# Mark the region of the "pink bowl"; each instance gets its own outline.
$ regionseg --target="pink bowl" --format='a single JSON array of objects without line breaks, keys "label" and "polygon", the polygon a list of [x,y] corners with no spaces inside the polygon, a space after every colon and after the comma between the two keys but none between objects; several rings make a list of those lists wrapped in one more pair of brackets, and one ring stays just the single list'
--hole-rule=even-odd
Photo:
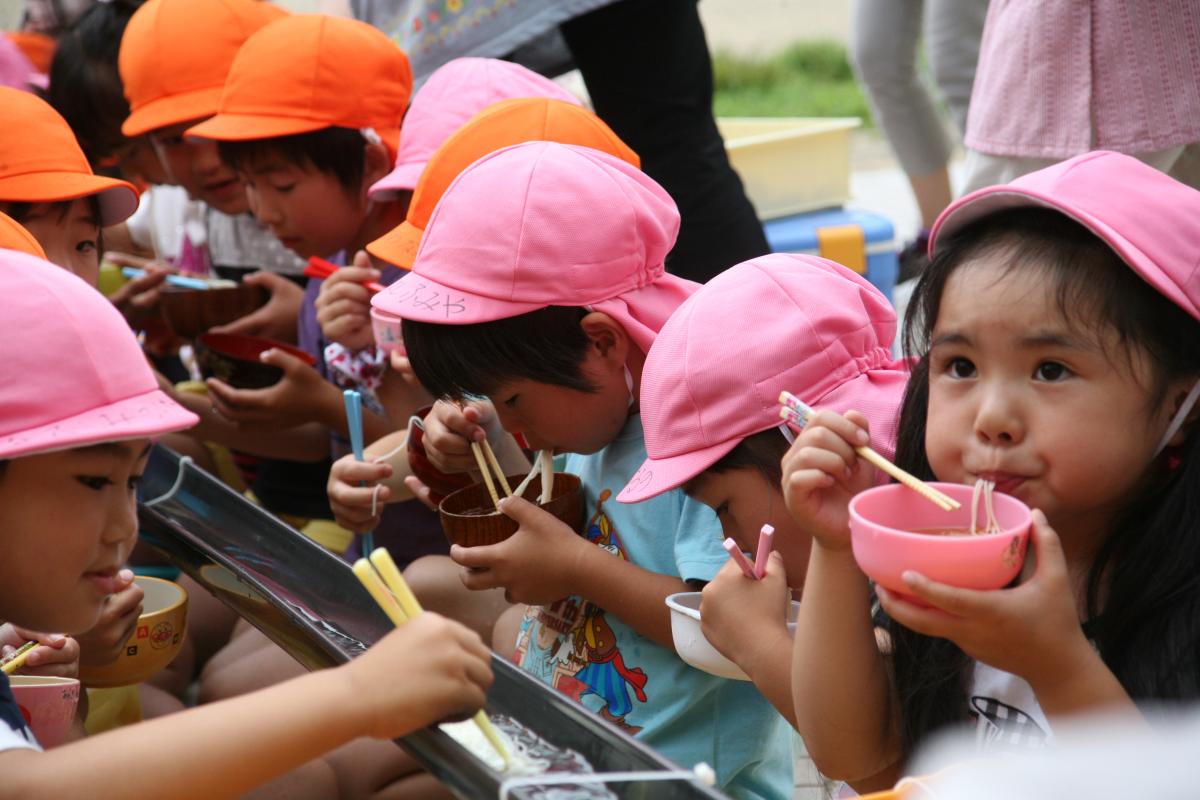
[{"label": "pink bowl", "polygon": [[80,694],[80,681],[73,678],[30,676],[10,676],[13,695],[21,712],[39,743],[46,750],[64,742],[74,718]]},{"label": "pink bowl", "polygon": [[378,347],[390,355],[393,351],[397,351],[403,356],[405,351],[401,330],[401,318],[397,316],[384,312],[372,307],[370,313],[373,333]]},{"label": "pink bowl", "polygon": [[[958,484],[932,483],[934,487],[963,504],[958,510],[944,511],[902,484],[892,484],[873,488],[856,495],[849,504],[852,550],[859,567],[878,584],[907,597],[901,576],[905,571],[914,570],[935,581],[962,588],[984,590],[1001,588],[1011,582],[1021,570],[1032,522],[1031,511],[1024,503],[1012,496],[994,492],[993,507],[1002,532],[975,536],[938,534],[933,531],[952,529],[969,530],[973,487]],[[979,505],[978,524],[986,524],[982,500]]]}]

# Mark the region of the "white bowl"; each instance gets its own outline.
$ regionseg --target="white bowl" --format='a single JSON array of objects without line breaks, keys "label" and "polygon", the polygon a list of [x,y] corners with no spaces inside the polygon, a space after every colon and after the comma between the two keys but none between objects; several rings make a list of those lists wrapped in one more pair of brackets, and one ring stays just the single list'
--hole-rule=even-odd
[{"label": "white bowl", "polygon": [[[691,666],[718,677],[746,681],[751,680],[738,665],[724,656],[711,645],[702,633],[700,612],[701,592],[685,592],[669,595],[665,600],[671,612],[672,636],[676,651],[682,660]],[[800,603],[792,600],[787,625],[790,634],[794,634]]]}]

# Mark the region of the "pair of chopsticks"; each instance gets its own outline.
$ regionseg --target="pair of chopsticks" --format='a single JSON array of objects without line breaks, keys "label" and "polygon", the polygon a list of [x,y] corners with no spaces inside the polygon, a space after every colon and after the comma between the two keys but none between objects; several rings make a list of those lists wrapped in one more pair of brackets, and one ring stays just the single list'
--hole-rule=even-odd
[{"label": "pair of chopsticks", "polygon": [[[949,511],[961,507],[959,502],[900,468],[886,459],[868,446],[859,446],[854,449],[858,455],[902,484],[913,490],[944,510]],[[801,400],[787,391],[782,391],[779,398],[781,404],[780,417],[788,422],[801,428],[805,427],[815,412]]]},{"label": "pair of chopsticks", "polygon": [[[308,263],[303,273],[306,276],[323,280],[333,275],[340,267],[324,259],[314,256],[309,258]],[[365,281],[360,283],[370,291],[376,293],[381,292],[386,288],[377,281]]]},{"label": "pair of chopsticks", "polygon": [[[387,550],[381,548],[372,552],[369,558],[360,558],[353,566],[353,572],[381,609],[397,627],[424,611]],[[473,718],[482,733],[504,762],[506,770],[511,764],[510,756],[498,732],[481,709]]]},{"label": "pair of chopsticks", "polygon": [[759,580],[765,576],[768,558],[773,548],[774,527],[768,524],[761,527],[755,560],[753,564],[747,559],[734,539],[729,537],[724,540],[723,545],[733,561],[739,566],[745,576],[752,580]]},{"label": "pair of chopsticks", "polygon": [[489,442],[485,439],[482,444],[475,441],[471,441],[471,449],[483,478],[486,488],[498,512],[500,499],[495,482],[490,472],[494,471],[505,497],[513,496],[513,491],[507,479]]},{"label": "pair of chopsticks", "polygon": [[[362,397],[360,392],[352,389],[344,390],[344,399],[347,425],[352,451],[356,461],[365,462],[362,408]],[[362,553],[369,556],[374,549],[372,531],[362,535]]]},{"label": "pair of chopsticks", "polygon": [[[205,291],[213,289],[237,287],[235,281],[223,279],[210,279],[190,277],[171,273],[166,276],[165,283],[179,287]],[[141,278],[147,274],[146,270],[132,267],[124,267],[121,271],[123,276],[129,279]]]},{"label": "pair of chopsticks", "polygon": [[0,661],[0,669],[5,674],[11,674],[23,666],[30,653],[38,644],[36,641],[27,641],[14,651]]}]

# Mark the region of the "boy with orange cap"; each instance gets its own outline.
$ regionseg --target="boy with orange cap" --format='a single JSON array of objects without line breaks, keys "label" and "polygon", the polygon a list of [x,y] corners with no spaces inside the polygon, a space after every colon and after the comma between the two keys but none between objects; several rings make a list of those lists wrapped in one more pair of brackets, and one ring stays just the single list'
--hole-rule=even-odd
[{"label": "boy with orange cap", "polygon": [[250,215],[244,188],[235,172],[221,162],[213,143],[185,141],[183,131],[215,114],[228,69],[241,45],[259,28],[287,14],[270,3],[253,0],[150,0],[132,15],[123,35],[117,64],[131,112],[120,128],[126,137],[148,137],[171,183],[182,186],[194,202],[184,211],[185,235],[177,264],[205,272],[211,265],[227,277],[244,277],[248,282],[260,284],[272,293],[272,301],[258,311],[221,329],[225,331],[261,335],[294,342],[296,317],[302,295],[298,286],[279,275],[300,276],[304,266]]}]

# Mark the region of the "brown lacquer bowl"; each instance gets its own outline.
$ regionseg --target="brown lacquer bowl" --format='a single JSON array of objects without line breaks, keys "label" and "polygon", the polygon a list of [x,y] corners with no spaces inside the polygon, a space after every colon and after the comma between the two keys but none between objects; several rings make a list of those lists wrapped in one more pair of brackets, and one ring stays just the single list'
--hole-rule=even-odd
[{"label": "brown lacquer bowl", "polygon": [[[511,536],[518,530],[518,523],[496,510],[484,483],[477,483],[451,493],[440,503],[439,512],[444,532],[450,543],[468,547],[499,543]],[[549,503],[539,506],[568,525],[573,531],[580,532],[584,523],[583,495],[579,476],[567,473],[554,473],[554,493]],[[530,483],[522,496],[534,503],[541,494],[541,476]],[[507,476],[510,486],[515,488],[526,476]]]}]

